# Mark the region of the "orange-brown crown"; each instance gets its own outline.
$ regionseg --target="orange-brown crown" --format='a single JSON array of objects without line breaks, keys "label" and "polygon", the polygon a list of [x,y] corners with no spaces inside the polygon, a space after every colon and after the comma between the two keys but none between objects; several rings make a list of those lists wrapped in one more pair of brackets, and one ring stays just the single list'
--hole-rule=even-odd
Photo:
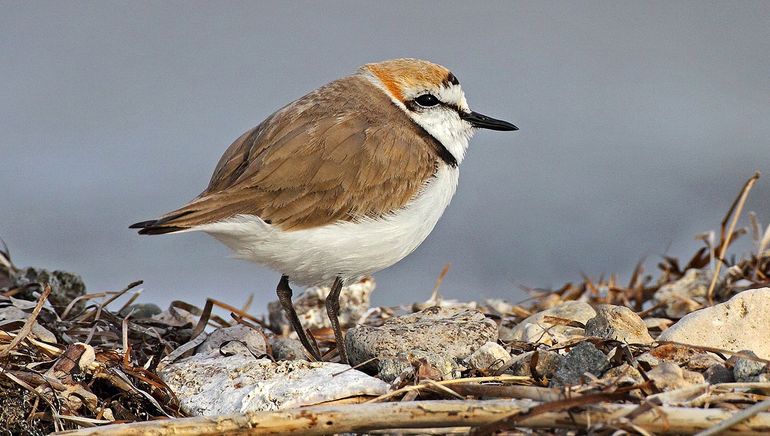
[{"label": "orange-brown crown", "polygon": [[408,58],[403,58],[362,65],[360,71],[374,75],[383,85],[390,94],[399,101],[405,101],[405,92],[410,91],[430,90],[448,86],[459,83],[454,75],[446,68],[440,65],[424,60]]}]

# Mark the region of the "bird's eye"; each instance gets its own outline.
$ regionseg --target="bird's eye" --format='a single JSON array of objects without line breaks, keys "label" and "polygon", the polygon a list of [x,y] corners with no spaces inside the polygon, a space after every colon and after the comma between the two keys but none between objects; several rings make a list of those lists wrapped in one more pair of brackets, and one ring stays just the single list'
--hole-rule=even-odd
[{"label": "bird's eye", "polygon": [[431,94],[423,94],[415,99],[416,103],[423,107],[430,107],[438,105],[440,102],[437,97]]}]

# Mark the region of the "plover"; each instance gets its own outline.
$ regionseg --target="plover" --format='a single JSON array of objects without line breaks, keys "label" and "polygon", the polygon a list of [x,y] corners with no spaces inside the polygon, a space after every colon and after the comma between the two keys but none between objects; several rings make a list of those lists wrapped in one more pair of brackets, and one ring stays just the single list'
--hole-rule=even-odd
[{"label": "plover", "polygon": [[290,282],[306,286],[321,285],[332,286],[326,304],[341,361],[347,361],[342,332],[338,321],[339,295],[343,285],[395,264],[416,249],[428,236],[454,195],[458,181],[458,169],[475,129],[481,128],[505,131],[518,130],[513,124],[471,111],[457,77],[443,66],[419,59],[397,59],[363,65],[355,74],[331,82],[285,106],[233,142],[221,158],[205,191],[186,205],[155,219],[129,226],[146,235],[204,231],[231,248],[236,256],[270,267],[282,274],[277,290],[278,298],[301,342],[314,358],[321,359],[316,344],[307,337],[292,304]]}]

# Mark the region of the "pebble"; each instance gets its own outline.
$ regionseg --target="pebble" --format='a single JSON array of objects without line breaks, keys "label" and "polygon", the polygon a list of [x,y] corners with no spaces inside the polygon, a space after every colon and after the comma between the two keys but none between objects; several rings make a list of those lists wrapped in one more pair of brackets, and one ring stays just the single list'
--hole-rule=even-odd
[{"label": "pebble", "polygon": [[[737,382],[753,382],[758,381],[758,377],[767,367],[765,362],[745,358],[737,356],[734,356],[729,359],[728,363],[733,364],[733,376]],[[742,354],[758,357],[751,351],[747,350],[743,350]]]},{"label": "pebble", "polygon": [[524,353],[515,357],[508,371],[507,372],[513,375],[522,376],[532,376],[533,372],[531,367],[534,354],[537,353],[536,361],[534,371],[534,375],[540,378],[544,378],[549,380],[553,378],[564,357],[556,352],[545,350],[538,350]]},{"label": "pebble", "polygon": [[706,301],[706,296],[710,278],[705,271],[697,269],[688,269],[682,278],[674,282],[660,287],[654,294],[654,300],[660,303],[665,303],[663,311],[667,317],[679,319],[683,317],[694,310],[701,308]]},{"label": "pebble", "polygon": [[726,383],[730,383],[735,381],[733,371],[720,364],[715,364],[708,368],[703,374],[705,379],[707,383],[712,384]]},{"label": "pebble", "polygon": [[217,356],[222,355],[240,354],[257,357],[261,357],[267,355],[267,346],[266,339],[264,334],[248,326],[238,324],[232,327],[220,328],[209,334],[205,341],[196,349],[196,354],[209,354]]},{"label": "pebble", "polygon": [[735,352],[742,350],[750,350],[763,359],[770,359],[770,336],[768,336],[768,327],[770,323],[770,288],[762,288],[742,292],[736,295],[726,302],[702,309],[687,315],[661,334],[658,339],[662,341],[671,341],[700,346],[712,347]]},{"label": "pebble", "polygon": [[[374,358],[381,361],[388,358],[397,358],[404,353],[422,352],[444,358],[461,360],[466,358],[486,343],[497,341],[498,330],[496,323],[476,310],[431,307],[415,313],[389,319],[380,326],[359,325],[348,330],[346,337],[346,345],[350,362],[354,366]],[[377,365],[371,364],[367,367],[372,367]]]},{"label": "pebble", "polygon": [[652,379],[658,389],[665,391],[676,389],[696,384],[705,383],[705,380],[702,374],[688,370],[684,370],[674,363],[668,362],[661,362],[658,366],[647,372],[648,379]]},{"label": "pebble", "polygon": [[584,325],[590,319],[596,317],[596,311],[587,303],[579,301],[567,301],[549,309],[544,310],[530,316],[514,327],[510,335],[511,340],[527,342],[533,344],[540,344],[551,345],[564,342],[571,337],[585,335],[585,330],[581,327],[575,327],[560,324],[556,325],[548,320],[548,317],[577,322]]},{"label": "pebble", "polygon": [[580,384],[585,381],[584,373],[590,373],[598,377],[602,375],[604,371],[608,369],[610,365],[609,361],[606,355],[589,342],[582,342],[572,348],[572,349],[564,358],[556,371],[555,375],[550,384],[551,387],[556,387]]},{"label": "pebble", "polygon": [[643,320],[634,312],[630,309],[626,307],[602,304],[595,307],[596,313],[596,317],[589,319],[586,323],[585,335],[590,336],[594,336],[618,341],[630,344],[649,344],[653,342],[653,338],[651,337]]},{"label": "pebble", "polygon": [[272,357],[277,360],[308,360],[306,353],[306,351],[300,341],[295,339],[273,336],[268,340],[272,350]]},{"label": "pebble", "polygon": [[471,354],[466,360],[467,365],[472,368],[489,373],[495,372],[508,365],[512,360],[510,353],[504,348],[496,342],[487,342]]}]

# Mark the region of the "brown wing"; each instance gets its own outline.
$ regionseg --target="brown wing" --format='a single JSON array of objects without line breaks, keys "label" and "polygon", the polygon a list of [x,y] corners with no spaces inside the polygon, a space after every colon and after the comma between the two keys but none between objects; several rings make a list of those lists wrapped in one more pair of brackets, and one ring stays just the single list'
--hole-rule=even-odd
[{"label": "brown wing", "polygon": [[348,221],[363,217],[382,216],[403,207],[435,172],[441,145],[392,104],[388,97],[364,78],[352,76],[331,83],[285,107],[236,140],[220,159],[207,189],[191,203],[156,220],[136,224],[141,233],[165,233],[225,219],[237,214],[253,214],[285,230],[303,229],[341,221]]}]

